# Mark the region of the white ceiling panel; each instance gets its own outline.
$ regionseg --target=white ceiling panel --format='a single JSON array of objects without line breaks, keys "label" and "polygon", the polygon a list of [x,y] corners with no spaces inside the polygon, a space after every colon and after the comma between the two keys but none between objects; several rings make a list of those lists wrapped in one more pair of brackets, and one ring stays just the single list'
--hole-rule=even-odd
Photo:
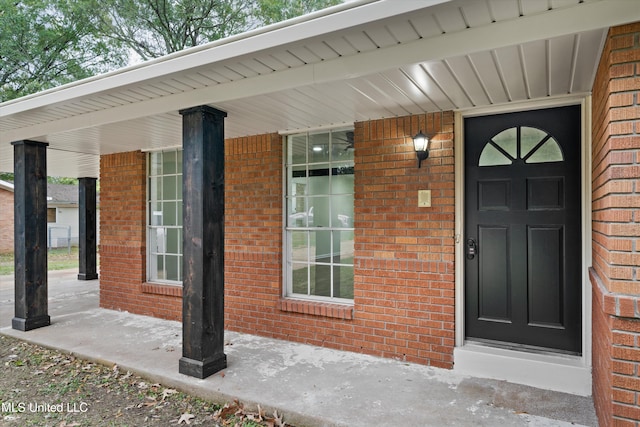
[{"label": "white ceiling panel", "polygon": [[461,13],[465,22],[472,28],[487,25],[493,22],[493,20],[490,9],[485,1],[476,1],[474,2],[468,2],[461,7]]},{"label": "white ceiling panel", "polygon": [[589,87],[592,83],[595,77],[596,70],[592,65],[599,60],[601,51],[605,40],[605,34],[601,31],[596,30],[582,33],[577,35],[579,41],[578,45],[575,65],[574,88],[582,88]]},{"label": "white ceiling panel", "polygon": [[403,84],[397,83],[381,73],[369,77],[368,81],[371,86],[383,96],[393,101],[396,105],[394,115],[399,116],[414,114],[419,114],[425,110],[418,105],[401,86],[406,86]]},{"label": "white ceiling panel", "polygon": [[564,93],[567,94],[573,92],[573,76],[575,68],[574,64],[576,57],[577,48],[576,44],[577,38],[572,35],[551,40],[548,44],[549,70],[549,87],[551,93],[560,94]]},{"label": "white ceiling panel", "polygon": [[416,40],[420,38],[420,36],[409,20],[402,20],[400,21],[395,21],[390,23],[386,26],[389,32],[398,43],[405,43]]},{"label": "white ceiling panel", "polygon": [[[425,95],[434,106],[436,111],[440,110],[441,111],[451,110],[457,108],[451,100],[438,84],[425,69],[424,65],[417,64],[411,66],[403,67],[402,69],[404,73]],[[425,110],[429,112],[434,110]]]},{"label": "white ceiling panel", "polygon": [[468,28],[468,25],[464,18],[464,14],[461,12],[462,6],[456,7],[448,7],[448,4],[437,8],[437,12],[433,15],[439,27],[443,33],[447,33],[458,32]]},{"label": "white ceiling panel", "polygon": [[441,27],[437,21],[431,11],[425,11],[414,16],[410,17],[410,21],[412,28],[416,31],[420,38],[427,39],[433,38],[441,35],[443,31]]},{"label": "white ceiling panel", "polygon": [[470,99],[472,106],[483,105],[487,105],[490,101],[485,90],[482,85],[468,57],[455,57],[444,61],[447,67],[460,86],[462,87],[466,95]]},{"label": "white ceiling panel", "polygon": [[254,71],[256,75],[260,75],[270,73],[274,71],[274,69],[267,66],[263,63],[254,58],[248,58],[238,63]]},{"label": "white ceiling panel", "polygon": [[519,46],[520,54],[522,59],[524,76],[527,86],[527,94],[528,98],[541,98],[549,95],[548,80],[548,68],[547,45],[546,41],[535,41]]},{"label": "white ceiling panel", "polygon": [[356,31],[354,32],[350,32],[344,35],[345,40],[352,45],[355,49],[357,53],[373,50],[377,48],[376,44],[362,31]]},{"label": "white ceiling panel", "polygon": [[518,46],[511,46],[499,49],[493,52],[497,66],[499,75],[503,81],[507,95],[509,101],[522,100],[528,99],[528,95],[523,72],[519,50]]},{"label": "white ceiling panel", "polygon": [[524,0],[520,2],[520,8],[522,15],[526,15],[543,12],[551,7],[551,2],[548,0]]},{"label": "white ceiling panel", "polygon": [[388,30],[385,26],[377,26],[370,28],[366,31],[366,35],[370,38],[377,48],[381,48],[385,47],[392,46],[398,43],[398,42]]},{"label": "white ceiling panel", "polygon": [[422,64],[425,70],[441,90],[442,93],[450,100],[454,107],[452,108],[457,109],[468,108],[473,106],[470,99],[451,73],[444,62],[440,61],[435,61]]},{"label": "white ceiling panel", "polygon": [[329,38],[326,42],[327,45],[340,56],[349,56],[354,55],[358,53],[357,49],[343,36],[341,37]]},{"label": "white ceiling panel", "polygon": [[[401,91],[408,101],[420,111],[433,111],[438,109],[429,98],[423,90],[406,74],[401,70],[391,70],[381,74],[386,78]],[[412,110],[413,110],[413,107],[407,107]]]},{"label": "white ceiling panel", "polygon": [[[503,21],[510,20],[517,18],[521,16],[520,7],[520,1],[504,0],[485,0],[487,3],[488,9],[493,22]],[[544,4],[545,0],[534,0]]]}]

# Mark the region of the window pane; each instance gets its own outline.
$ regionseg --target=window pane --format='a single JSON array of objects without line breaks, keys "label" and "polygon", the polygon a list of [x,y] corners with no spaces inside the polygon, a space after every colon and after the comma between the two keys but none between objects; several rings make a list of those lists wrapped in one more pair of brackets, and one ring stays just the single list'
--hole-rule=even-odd
[{"label": "window pane", "polygon": [[323,165],[323,168],[314,169],[309,171],[310,177],[308,181],[307,194],[310,195],[324,195],[329,194],[329,186],[330,182],[328,165]]},{"label": "window pane", "polygon": [[289,182],[288,195],[293,196],[301,196],[306,194],[307,188],[307,174],[305,166],[296,166],[291,168],[291,176],[289,176]]},{"label": "window pane", "polygon": [[289,136],[288,151],[288,164],[305,164],[307,159],[306,158],[307,147],[306,144],[306,135],[293,135]]},{"label": "window pane", "polygon": [[305,197],[295,197],[287,199],[287,210],[288,214],[287,227],[307,227],[307,214],[305,206]]},{"label": "window pane", "polygon": [[535,163],[558,162],[563,161],[563,154],[559,145],[555,139],[551,138],[539,147],[526,161],[526,163]]},{"label": "window pane", "polygon": [[333,275],[333,296],[337,298],[344,298],[353,299],[353,286],[354,284],[353,267],[334,266]]},{"label": "window pane", "polygon": [[176,154],[176,158],[177,166],[176,164],[177,172],[178,174],[182,174],[182,166],[183,156],[183,152],[182,150],[178,150]]},{"label": "window pane", "polygon": [[167,253],[176,254],[181,253],[181,244],[182,246],[180,229],[176,228],[170,228],[166,230],[167,236],[166,241],[167,239]]},{"label": "window pane", "polygon": [[330,216],[329,207],[330,209],[329,197],[313,197],[308,199],[309,207],[307,215],[308,225],[310,227],[330,227],[329,214]]},{"label": "window pane", "polygon": [[298,294],[309,295],[308,282],[309,266],[306,264],[293,263],[291,266],[292,270],[292,292]]},{"label": "window pane", "polygon": [[496,148],[489,143],[487,143],[482,152],[479,161],[478,166],[486,166],[509,165],[513,162],[506,156]]},{"label": "window pane", "polygon": [[329,161],[330,146],[329,141],[329,133],[322,133],[320,134],[315,134],[309,135],[309,154],[309,163],[325,162]]},{"label": "window pane", "polygon": [[512,159],[517,159],[517,128],[513,127],[505,130],[501,132],[492,138],[493,143],[494,142],[501,148],[510,155]]},{"label": "window pane", "polygon": [[351,195],[333,196],[331,206],[332,210],[331,219],[332,217],[332,222],[331,226],[335,228],[353,228],[354,204],[354,197],[352,193]]},{"label": "window pane", "polygon": [[162,153],[160,152],[152,152],[149,157],[150,161],[150,175],[154,176],[161,175],[162,173]]},{"label": "window pane", "polygon": [[308,236],[308,232],[304,231],[299,232],[291,232],[291,247],[292,251],[291,258],[294,261],[309,262],[308,247],[309,243]]},{"label": "window pane", "polygon": [[176,176],[166,176],[162,178],[163,188],[163,200],[175,200],[177,199]]},{"label": "window pane", "polygon": [[177,173],[176,162],[176,151],[168,151],[163,153],[163,174],[173,174]]},{"label": "window pane", "polygon": [[161,225],[162,216],[161,213],[161,209],[158,202],[150,201],[148,204],[148,225]]},{"label": "window pane", "polygon": [[353,265],[354,261],[354,231],[350,230],[346,231],[333,231],[334,249],[334,257],[333,262],[337,264],[348,264]]},{"label": "window pane", "polygon": [[310,250],[311,260],[313,261],[325,263],[330,263],[333,253],[331,241],[331,231],[311,231],[310,234]]},{"label": "window pane", "polygon": [[163,202],[163,217],[164,225],[173,226],[179,225],[183,225],[177,223],[177,202]]},{"label": "window pane", "polygon": [[165,279],[172,281],[180,281],[180,274],[179,268],[181,260],[181,256],[167,255],[165,257],[165,265],[166,275]]},{"label": "window pane", "polygon": [[547,136],[546,132],[536,128],[528,127],[521,127],[521,158],[525,158],[530,151]]},{"label": "window pane", "polygon": [[311,295],[318,296],[331,297],[331,265],[312,265],[310,272],[310,281]]},{"label": "window pane", "polygon": [[331,157],[332,161],[336,161],[353,160],[354,156],[354,131],[339,131],[332,133],[332,155]]},{"label": "window pane", "polygon": [[149,194],[150,200],[162,200],[162,178],[160,177],[153,177],[149,179]]},{"label": "window pane", "polygon": [[158,228],[152,228],[149,234],[150,236],[150,249],[152,253],[164,253],[166,250],[166,239],[165,230],[162,226]]},{"label": "window pane", "polygon": [[164,256],[162,255],[158,255],[155,257],[156,261],[156,267],[155,271],[157,276],[157,279],[165,280],[164,265]]}]

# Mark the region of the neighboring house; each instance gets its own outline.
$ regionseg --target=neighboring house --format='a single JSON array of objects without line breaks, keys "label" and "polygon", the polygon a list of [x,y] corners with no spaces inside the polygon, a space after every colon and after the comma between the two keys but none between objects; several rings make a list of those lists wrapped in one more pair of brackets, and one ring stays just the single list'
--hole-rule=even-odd
[{"label": "neighboring house", "polygon": [[13,195],[14,189],[13,184],[5,181],[0,180],[0,253],[13,252],[14,248],[14,199]]},{"label": "neighboring house", "polygon": [[[69,243],[73,246],[77,246],[79,233],[78,185],[47,184],[47,247],[66,247]],[[14,252],[14,184],[0,180],[0,252]],[[96,214],[99,220],[99,209]],[[99,229],[97,232],[99,242]]]},{"label": "neighboring house", "polygon": [[[72,246],[78,246],[79,240],[79,189],[77,185],[59,184],[49,184],[47,186],[47,203],[48,243],[49,247],[65,247],[69,244]],[[99,208],[96,213],[99,222]],[[97,238],[99,242],[99,228],[97,231]]]},{"label": "neighboring house", "polygon": [[[191,304],[200,300],[217,314],[224,294],[224,324],[227,329],[413,362],[593,396],[602,426],[640,420],[638,358],[640,321],[638,189],[640,145],[640,7],[631,0],[557,1],[519,0],[361,0],[0,105],[0,170],[11,170],[11,141],[34,140],[37,153],[46,151],[50,173],[101,178],[101,307],[184,321],[182,368],[192,362],[194,334],[219,340],[217,317]],[[412,138],[421,132],[430,139],[429,156],[418,164]],[[193,283],[214,274],[203,294]]]}]

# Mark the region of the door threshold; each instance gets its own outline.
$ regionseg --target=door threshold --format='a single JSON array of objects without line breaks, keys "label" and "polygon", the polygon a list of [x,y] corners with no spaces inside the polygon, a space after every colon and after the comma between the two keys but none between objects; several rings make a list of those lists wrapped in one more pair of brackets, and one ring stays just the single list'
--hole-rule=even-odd
[{"label": "door threshold", "polygon": [[590,396],[592,391],[591,367],[585,366],[584,357],[557,353],[522,351],[492,346],[483,343],[473,342],[466,342],[463,346],[454,348],[454,371],[466,375],[501,380],[540,388],[583,396]]}]

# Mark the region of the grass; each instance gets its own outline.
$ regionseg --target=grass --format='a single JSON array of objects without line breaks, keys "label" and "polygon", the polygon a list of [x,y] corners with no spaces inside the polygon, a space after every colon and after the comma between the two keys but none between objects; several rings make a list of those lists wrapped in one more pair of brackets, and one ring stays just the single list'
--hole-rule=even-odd
[{"label": "grass", "polygon": [[[55,248],[48,251],[48,270],[60,270],[78,268],[79,266],[79,262],[78,247],[72,247],[70,253],[67,248]],[[14,253],[0,253],[0,275],[12,275],[14,272]]]},{"label": "grass", "polygon": [[[292,427],[283,421],[283,414],[267,414],[259,406],[257,411],[246,408],[238,400],[231,403],[213,402],[165,386],[121,369],[116,365],[109,366],[81,359],[69,353],[52,350],[5,336],[0,335],[0,364],[2,371],[0,378],[0,425],[11,427],[35,426],[39,427],[126,426],[165,426],[182,425],[220,427]],[[36,405],[59,405],[62,410],[36,409]]]}]

